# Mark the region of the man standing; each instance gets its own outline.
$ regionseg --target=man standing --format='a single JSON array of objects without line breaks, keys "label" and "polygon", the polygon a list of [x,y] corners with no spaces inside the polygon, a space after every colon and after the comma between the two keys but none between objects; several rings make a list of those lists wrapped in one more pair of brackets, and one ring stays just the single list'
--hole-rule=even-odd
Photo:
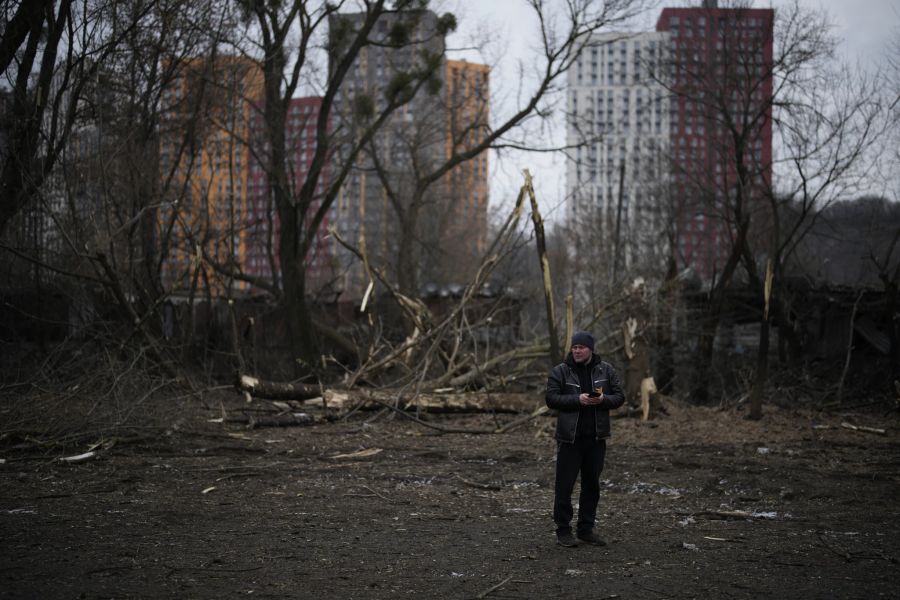
[{"label": "man standing", "polygon": [[[557,447],[554,506],[553,512],[558,544],[569,547],[577,546],[580,540],[586,543],[601,546],[606,543],[593,531],[600,491],[599,480],[603,468],[606,448],[606,438],[610,437],[610,425],[609,410],[620,407],[625,400],[618,377],[612,366],[594,354],[595,339],[589,332],[576,332],[572,338],[570,351],[563,362],[552,369],[548,378],[545,400],[548,407],[558,411],[556,433]],[[575,482],[580,472],[581,478],[577,527],[577,539],[572,533],[571,524],[573,509],[571,498]]]}]

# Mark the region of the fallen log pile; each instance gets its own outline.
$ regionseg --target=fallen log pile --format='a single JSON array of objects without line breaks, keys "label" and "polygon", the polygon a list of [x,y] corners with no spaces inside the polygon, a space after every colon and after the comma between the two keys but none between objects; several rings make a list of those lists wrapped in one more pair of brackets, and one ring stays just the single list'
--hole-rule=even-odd
[{"label": "fallen log pile", "polygon": [[404,411],[432,413],[475,413],[514,414],[531,412],[544,403],[540,394],[484,393],[438,393],[434,392],[414,394],[405,393],[401,390],[389,390],[365,388],[342,389],[334,388],[325,389],[317,385],[265,381],[243,374],[238,381],[238,390],[251,400],[255,398],[270,400],[293,401],[301,406],[320,405],[324,408],[338,412],[352,410],[380,408],[389,405]]},{"label": "fallen log pile", "polygon": [[[306,425],[338,418],[360,410],[366,411],[388,409],[402,413],[419,414],[488,414],[527,415],[526,420],[553,412],[546,409],[542,394],[537,392],[527,393],[460,392],[449,389],[411,394],[407,390],[362,388],[327,388],[314,384],[266,381],[247,375],[240,375],[236,387],[250,403],[255,399],[271,401],[273,412],[268,416],[231,416],[224,422],[243,423],[250,427]],[[667,413],[663,396],[657,393],[652,378],[646,378],[641,385],[641,406],[629,408],[625,415],[645,420],[657,418]]]},{"label": "fallen log pile", "polygon": [[[440,391],[412,394],[405,390],[360,388],[325,388],[311,384],[267,381],[246,375],[240,375],[235,387],[247,401],[243,408],[215,420],[222,423],[243,425],[249,429],[261,427],[281,427],[310,425],[344,418],[359,410],[386,410],[395,412],[426,427],[450,433],[471,433],[475,434],[504,433],[551,412],[544,404],[542,394],[532,393],[444,392]],[[504,424],[497,423],[495,427],[480,429],[458,428],[422,421],[417,414],[480,414],[523,415]]]}]

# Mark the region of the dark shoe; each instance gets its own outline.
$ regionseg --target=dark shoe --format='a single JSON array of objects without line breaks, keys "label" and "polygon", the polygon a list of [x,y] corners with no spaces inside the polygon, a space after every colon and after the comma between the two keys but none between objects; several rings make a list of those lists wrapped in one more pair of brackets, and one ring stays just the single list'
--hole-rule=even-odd
[{"label": "dark shoe", "polygon": [[583,542],[591,545],[600,546],[605,546],[606,542],[595,533],[592,531],[585,533],[579,533],[577,537]]},{"label": "dark shoe", "polygon": [[557,532],[557,544],[567,547],[576,547],[580,544],[570,530],[566,532]]}]

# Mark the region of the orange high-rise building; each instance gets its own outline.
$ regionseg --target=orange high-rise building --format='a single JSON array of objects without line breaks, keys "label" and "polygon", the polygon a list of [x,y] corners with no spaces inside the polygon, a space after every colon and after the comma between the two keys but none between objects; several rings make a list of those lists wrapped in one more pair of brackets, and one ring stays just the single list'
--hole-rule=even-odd
[{"label": "orange high-rise building", "polygon": [[[489,135],[489,66],[456,60],[447,60],[445,77],[448,124],[446,146],[447,158],[474,148]],[[472,258],[478,258],[485,250],[487,234],[488,176],[488,152],[485,151],[453,168],[448,174],[447,189],[450,204],[446,233],[448,239],[464,240],[465,248],[456,247],[457,251]]]},{"label": "orange high-rise building", "polygon": [[163,94],[160,140],[161,177],[170,181],[166,188],[170,191],[159,214],[158,246],[163,258],[162,282],[172,293],[183,293],[195,286],[208,289],[215,296],[231,291],[247,291],[249,283],[227,276],[229,269],[239,267],[247,245],[247,196],[250,166],[250,154],[247,144],[251,137],[250,126],[252,111],[258,110],[263,93],[263,74],[257,62],[242,57],[221,56],[191,60],[184,65],[183,73]]},{"label": "orange high-rise building", "polygon": [[[473,262],[487,246],[488,159],[486,151],[462,161],[447,172],[442,170],[449,158],[470,152],[487,136],[489,111],[488,66],[447,59],[440,67],[440,86],[424,86],[412,99],[395,110],[378,129],[364,151],[357,155],[334,203],[332,223],[340,237],[356,248],[365,248],[369,262],[385,269],[387,278],[423,288],[427,285],[467,282]],[[365,122],[359,119],[357,108],[373,100],[376,111],[384,108],[386,90],[397,74],[426,66],[423,58],[446,53],[437,15],[425,9],[418,13],[408,37],[411,43],[397,47],[393,43],[372,44],[362,49],[346,74],[336,99],[333,115],[334,131],[343,136],[364,131]],[[371,278],[355,254],[336,246],[333,262],[340,268],[341,301],[355,301],[363,297]],[[385,36],[386,41],[403,16],[399,13],[383,15],[372,30],[375,37]],[[334,31],[361,27],[368,16],[364,13],[335,15]],[[350,145],[336,144],[336,163],[343,161],[343,153]],[[416,255],[415,266],[403,265],[400,257]],[[430,175],[441,171],[438,180],[429,181]]]}]

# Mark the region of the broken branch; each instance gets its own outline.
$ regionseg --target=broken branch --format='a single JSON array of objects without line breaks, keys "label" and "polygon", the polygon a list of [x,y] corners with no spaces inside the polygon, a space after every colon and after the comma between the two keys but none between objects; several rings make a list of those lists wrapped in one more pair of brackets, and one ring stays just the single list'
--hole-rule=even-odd
[{"label": "broken branch", "polygon": [[499,583],[484,591],[478,594],[476,598],[480,599],[484,598],[493,592],[499,589],[512,579],[511,575]]}]

